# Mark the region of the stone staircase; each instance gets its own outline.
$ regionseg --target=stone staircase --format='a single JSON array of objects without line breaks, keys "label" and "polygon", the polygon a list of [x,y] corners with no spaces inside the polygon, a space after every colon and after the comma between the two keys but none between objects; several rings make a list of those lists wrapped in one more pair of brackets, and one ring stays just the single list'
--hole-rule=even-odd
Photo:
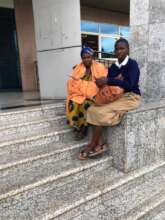
[{"label": "stone staircase", "polygon": [[165,162],[161,161],[128,173],[124,173],[113,167],[113,158],[110,151],[96,159],[89,159],[81,162],[77,158],[79,150],[87,143],[87,140],[81,141],[74,141],[73,134],[70,128],[65,125],[65,111],[63,102],[60,102],[31,108],[21,109],[0,113],[0,122],[1,126],[0,131],[0,220],[90,220],[94,219],[99,220],[161,220],[165,219]]}]

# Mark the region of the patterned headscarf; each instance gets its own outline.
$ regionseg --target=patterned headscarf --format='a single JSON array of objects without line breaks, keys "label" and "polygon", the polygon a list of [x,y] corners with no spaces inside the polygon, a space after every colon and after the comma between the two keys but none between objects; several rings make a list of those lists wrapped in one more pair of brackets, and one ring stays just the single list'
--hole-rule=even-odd
[{"label": "patterned headscarf", "polygon": [[82,47],[81,54],[81,58],[83,55],[83,54],[87,53],[85,54],[90,54],[92,57],[94,53],[93,49],[92,49],[89,47],[84,47],[83,49]]}]

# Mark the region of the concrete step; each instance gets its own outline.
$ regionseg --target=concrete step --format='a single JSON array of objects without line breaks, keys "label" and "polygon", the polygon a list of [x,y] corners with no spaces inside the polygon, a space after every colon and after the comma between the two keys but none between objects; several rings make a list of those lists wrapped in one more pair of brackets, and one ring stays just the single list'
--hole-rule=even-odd
[{"label": "concrete step", "polygon": [[1,126],[7,126],[10,124],[26,123],[26,122],[31,121],[40,120],[44,118],[53,118],[57,116],[60,116],[65,114],[65,103],[63,102],[59,103],[57,103],[51,104],[41,105],[37,107],[31,107],[23,109],[22,108],[13,110],[0,112],[0,122]]},{"label": "concrete step", "polygon": [[[124,174],[113,168],[103,166],[99,165],[94,171],[89,169],[89,171],[86,175],[82,170],[77,177],[77,175],[69,176],[68,182],[64,176],[64,184],[61,184],[61,179],[58,183],[50,177],[48,182],[44,181],[38,185],[34,183],[33,187],[29,188],[25,186],[21,192],[19,189],[7,194],[2,194],[0,200],[0,218],[4,220],[8,219],[29,220],[27,219],[43,220],[54,219],[58,220],[81,219],[84,213],[87,215],[88,219],[117,219],[123,216],[130,211],[137,208],[146,201],[159,193],[164,189],[165,172],[165,162],[160,163],[128,174]],[[104,213],[100,212],[104,207]],[[82,161],[85,165],[88,162]],[[77,163],[75,159],[75,164]]]},{"label": "concrete step", "polygon": [[[165,201],[160,204],[160,205],[153,209],[149,211],[146,215],[139,219],[142,220],[165,220]],[[160,194],[158,199],[162,198],[163,197],[162,194]]]},{"label": "concrete step", "polygon": [[38,134],[48,130],[53,129],[51,130],[58,128],[58,129],[63,127],[66,126],[66,119],[65,115],[63,116],[57,116],[53,118],[49,118],[40,120],[37,120],[30,122],[23,123],[11,124],[5,126],[1,126],[0,131],[0,142],[8,141],[14,139],[25,138],[29,136],[31,136],[36,133]]},{"label": "concrete step", "polygon": [[[143,204],[139,213],[135,213],[138,211],[136,210],[132,210],[132,213],[129,217],[128,215],[130,214],[127,214],[121,218],[115,218],[115,220],[157,220],[164,220],[165,218],[165,202],[161,203],[161,205],[157,205],[160,204],[160,200],[163,199],[164,201],[164,191],[163,191],[152,198],[152,201],[146,201],[146,204]],[[107,207],[103,205],[99,205],[99,207],[89,211],[84,211],[80,217],[80,215],[73,218],[71,219],[74,220],[89,220],[93,219],[102,220],[108,220],[112,219],[110,216],[108,207]],[[156,208],[153,206],[156,205]],[[157,200],[157,202],[154,201]]]},{"label": "concrete step", "polygon": [[[81,220],[79,219],[88,220],[92,219],[103,220],[101,219],[107,220],[111,219],[112,220],[151,220],[153,216],[162,216],[165,209],[165,192],[164,185],[165,175],[163,172],[165,168],[165,162],[160,163],[162,164],[153,165],[153,167],[147,168],[142,169],[136,172],[133,172],[123,177],[116,181],[117,182],[108,186],[110,187],[105,188],[96,196],[91,199],[91,201],[85,204],[85,207],[82,207],[83,201],[80,205],[80,202],[78,206],[79,207],[66,210],[65,214],[61,212],[59,215],[53,218],[52,216],[46,219],[56,219],[60,220],[64,219]],[[165,218],[158,218],[159,220],[163,220]]]},{"label": "concrete step", "polygon": [[[16,184],[12,191],[7,191],[7,185],[5,190],[5,183],[1,182],[3,186],[0,197],[0,219],[14,219],[14,218],[23,220],[24,219],[38,219],[39,215],[38,211],[44,213],[48,207],[54,208],[54,202],[56,203],[59,201],[57,197],[61,197],[65,190],[68,192],[69,188],[71,188],[70,194],[74,189],[74,184],[79,184],[79,186],[85,187],[84,185],[86,180],[90,177],[91,173],[96,173],[98,172],[103,174],[103,170],[109,170],[112,161],[112,157],[103,157],[96,160],[86,160],[85,164],[84,161],[73,160],[57,162],[57,160],[53,167],[53,161],[51,168],[49,164],[47,169],[47,164],[45,165],[45,170],[42,168],[44,165],[40,168],[38,167],[33,171],[39,174],[40,172],[46,175],[50,175],[50,168],[52,171],[53,175],[44,178],[39,180],[38,176],[34,183],[29,184],[21,187],[21,184]],[[32,171],[28,170],[24,174],[27,175]],[[119,171],[115,171],[113,176],[114,178],[115,172],[117,176]],[[18,206],[25,211],[19,210],[18,212]],[[8,186],[11,190],[11,182],[9,184]],[[25,175],[21,177],[27,179]],[[34,201],[34,197],[36,197],[37,201]],[[54,195],[54,189],[57,192]],[[59,193],[60,190],[64,191],[59,194]],[[38,204],[40,207],[37,208]],[[54,201],[52,204],[52,199]],[[54,196],[51,198],[50,196]]]},{"label": "concrete step", "polygon": [[63,185],[67,183],[67,179],[63,179],[69,176],[68,181],[72,181],[72,175],[76,175],[78,172],[78,176],[80,175],[80,171],[87,172],[93,172],[101,167],[105,169],[110,167],[112,164],[112,159],[110,156],[102,157],[97,160],[87,160],[85,164],[83,161],[77,160],[78,152],[76,150],[76,154],[71,156],[71,158],[66,158],[61,160],[57,159],[56,155],[45,155],[45,157],[41,157],[35,160],[32,160],[29,162],[24,163],[8,167],[8,168],[0,170],[0,199],[8,197],[8,195],[14,195],[27,190],[27,189],[31,189],[41,184],[59,180],[59,184]]},{"label": "concrete step", "polygon": [[71,159],[72,155],[75,155],[83,146],[87,144],[87,141],[84,140],[80,141],[73,141],[67,144],[53,143],[45,145],[31,145],[30,147],[24,148],[17,148],[17,146],[10,149],[10,152],[8,148],[3,150],[0,155],[0,171],[4,169],[22,164],[29,163],[33,161],[47,157],[52,155],[57,158],[54,160],[65,159],[63,158]]},{"label": "concrete step", "polygon": [[165,220],[165,206],[164,206],[162,211],[160,213],[153,217],[152,216],[149,218],[146,219],[149,220]]},{"label": "concrete step", "polygon": [[159,192],[159,193],[152,197],[148,200],[145,201],[145,202],[135,209],[132,210],[120,219],[131,220],[161,220],[165,219],[165,189]]},{"label": "concrete step", "polygon": [[55,129],[49,129],[51,130],[45,129],[48,131],[37,134],[38,133],[36,133],[31,136],[25,138],[17,139],[9,140],[11,141],[0,142],[0,155],[1,155],[8,152],[10,154],[15,151],[18,152],[22,152],[22,151],[27,149],[31,149],[37,146],[52,144],[56,144],[56,143],[60,144],[65,143],[69,143],[74,140],[74,138],[75,134],[73,133],[72,129],[68,128],[65,129],[61,128],[62,129],[57,128]]}]

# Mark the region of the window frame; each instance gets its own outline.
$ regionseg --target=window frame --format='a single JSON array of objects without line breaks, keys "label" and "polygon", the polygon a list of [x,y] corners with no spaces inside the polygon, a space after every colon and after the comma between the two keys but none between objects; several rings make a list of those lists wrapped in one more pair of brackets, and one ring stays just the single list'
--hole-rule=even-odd
[{"label": "window frame", "polygon": [[[99,27],[99,33],[95,32],[93,32],[81,31],[81,35],[83,34],[87,35],[91,35],[98,36],[98,48],[101,53],[101,50],[102,46],[101,39],[102,37],[107,38],[112,38],[117,40],[118,39],[123,36],[120,35],[120,29],[122,27],[126,27],[128,26],[117,25],[118,27],[119,32],[118,32],[119,34],[105,34],[101,33],[100,26],[101,23],[99,22],[90,21],[86,20],[81,20],[82,23],[82,21],[85,22],[90,22],[97,23]],[[98,59],[110,60],[114,61],[118,59],[116,58],[102,58],[102,56],[100,52],[98,55]],[[128,38],[126,37],[124,38],[128,40]],[[110,23],[106,23],[104,24],[108,24]]]}]

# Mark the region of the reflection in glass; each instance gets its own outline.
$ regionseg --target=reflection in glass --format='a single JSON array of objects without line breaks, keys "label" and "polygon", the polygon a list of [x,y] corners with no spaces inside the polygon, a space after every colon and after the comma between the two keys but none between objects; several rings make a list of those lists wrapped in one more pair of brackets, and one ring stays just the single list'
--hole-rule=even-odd
[{"label": "reflection in glass", "polygon": [[[101,39],[101,43],[102,49],[101,47],[102,54],[102,58],[115,58],[114,49],[114,47],[116,40],[115,38],[102,37]],[[106,54],[107,53],[109,54]]]},{"label": "reflection in glass", "polygon": [[100,29],[102,34],[119,34],[119,26],[111,24],[100,24]]},{"label": "reflection in glass", "polygon": [[94,22],[85,21],[81,21],[81,31],[87,32],[91,32],[98,33],[99,31],[99,24]]},{"label": "reflection in glass", "polygon": [[127,26],[120,26],[120,33],[121,37],[128,38],[129,38],[129,32],[130,34],[129,30],[129,27]]},{"label": "reflection in glass", "polygon": [[82,46],[85,47],[91,47],[94,51],[98,51],[98,37],[99,36],[95,35],[82,34]]}]

